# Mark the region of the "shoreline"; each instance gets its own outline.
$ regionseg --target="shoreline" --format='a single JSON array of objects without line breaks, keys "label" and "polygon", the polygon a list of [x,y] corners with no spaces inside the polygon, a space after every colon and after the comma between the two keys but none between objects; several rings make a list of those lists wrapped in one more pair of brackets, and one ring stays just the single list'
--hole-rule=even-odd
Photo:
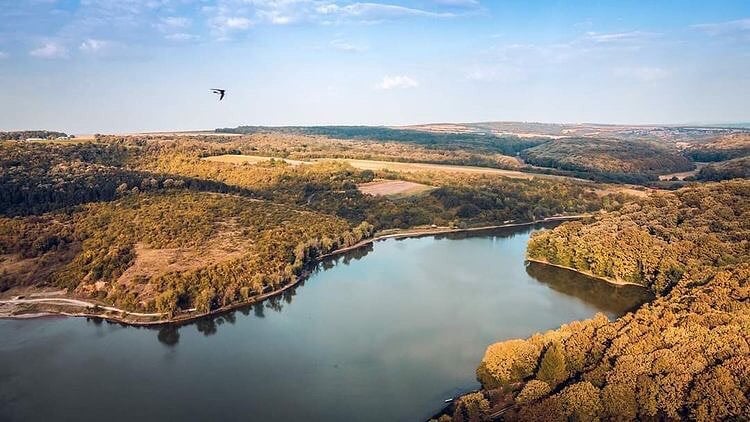
[{"label": "shoreline", "polygon": [[[200,314],[186,314],[172,318],[149,321],[140,321],[126,316],[143,314],[93,303],[91,307],[98,306],[102,308],[107,308],[112,312],[118,312],[126,314],[122,316],[81,312],[46,311],[14,315],[0,315],[0,319],[30,319],[50,317],[80,317],[100,319],[129,326],[140,327],[156,327],[170,325],[183,325],[197,320],[230,312],[240,308],[246,307],[280,294],[298,285],[310,276],[311,270],[306,270],[293,281],[275,290],[255,296],[249,300],[228,305]],[[347,247],[337,249],[321,256],[308,264],[312,267],[319,264],[322,260],[340,255],[355,250],[382,240],[414,238],[456,233],[466,233],[486,231],[503,228],[521,227],[544,223],[582,219],[594,214],[576,214],[547,217],[542,219],[527,222],[509,223],[460,229],[461,228],[428,228],[409,231],[384,234],[369,238]],[[44,299],[53,301],[62,299],[85,302],[75,298],[66,298],[58,296],[54,298],[37,298],[36,303],[44,303]],[[33,301],[10,301],[0,302],[13,304],[35,303]]]},{"label": "shoreline", "polygon": [[556,264],[551,263],[545,260],[530,258],[526,257],[525,262],[532,262],[555,267],[564,269],[575,272],[582,275],[617,286],[635,286],[649,290],[651,290],[648,287],[641,284],[613,279],[608,277],[596,275],[590,272],[582,270],[567,266]]}]

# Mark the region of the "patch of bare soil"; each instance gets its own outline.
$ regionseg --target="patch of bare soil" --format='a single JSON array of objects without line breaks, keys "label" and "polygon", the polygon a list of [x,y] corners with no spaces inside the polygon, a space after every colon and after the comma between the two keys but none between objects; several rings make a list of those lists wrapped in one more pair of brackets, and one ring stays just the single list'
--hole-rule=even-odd
[{"label": "patch of bare soil", "polygon": [[363,193],[375,196],[405,196],[414,195],[425,192],[436,188],[431,186],[413,182],[398,180],[379,180],[358,185],[358,189]]},{"label": "patch of bare soil", "polygon": [[[250,251],[252,243],[242,236],[241,232],[232,221],[223,223],[223,230],[209,242],[196,248],[152,248],[145,244],[139,243],[135,245],[135,260],[127,269],[114,283],[126,291],[135,293],[141,302],[145,302],[159,293],[155,284],[148,282],[155,277],[173,272],[181,272],[194,270],[227,261],[237,259]],[[93,284],[81,283],[76,292],[88,297],[110,291],[112,287],[103,282]]]},{"label": "patch of bare soil", "polygon": [[645,198],[653,193],[660,192],[664,190],[648,188],[632,187],[625,185],[609,185],[604,187],[593,190],[597,195],[601,196],[605,196],[609,194],[621,193],[639,198]]},{"label": "patch of bare soil", "polygon": [[223,261],[239,258],[245,252],[238,249],[225,249],[221,248],[199,249],[178,248],[160,249],[153,249],[138,243],[135,248],[136,258],[133,264],[118,278],[117,283],[129,284],[140,279],[150,278],[171,272],[192,270]]}]

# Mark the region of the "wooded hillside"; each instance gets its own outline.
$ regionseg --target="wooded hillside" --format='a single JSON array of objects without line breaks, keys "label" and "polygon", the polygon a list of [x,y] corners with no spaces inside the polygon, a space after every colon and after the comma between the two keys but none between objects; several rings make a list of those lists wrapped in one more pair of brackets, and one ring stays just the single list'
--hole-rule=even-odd
[{"label": "wooded hillside", "polygon": [[695,177],[696,180],[707,181],[716,181],[727,180],[737,178],[750,178],[750,155],[745,157],[733,159],[721,162],[711,163],[703,167]]},{"label": "wooded hillside", "polygon": [[[300,276],[306,265],[334,249],[349,246],[379,230],[435,224],[460,227],[500,224],[508,220],[529,221],[559,214],[571,214],[618,208],[626,199],[625,195],[598,195],[594,186],[566,181],[509,179],[487,176],[410,174],[411,179],[423,178],[436,187],[427,193],[399,198],[365,195],[356,186],[373,180],[377,173],[334,162],[294,166],[276,160],[250,165],[210,162],[201,157],[227,151],[227,142],[187,137],[171,140],[160,137],[100,137],[94,142],[70,144],[9,142],[0,145],[0,291],[26,286],[67,288],[71,295],[129,310],[173,314],[193,308],[203,312],[244,301],[259,294],[285,286]],[[393,172],[384,172],[380,177],[403,177]]]},{"label": "wooded hillside", "polygon": [[586,138],[568,138],[553,141],[525,150],[520,154],[527,163],[537,166],[555,168],[563,170],[580,171],[598,173],[632,173],[648,175],[672,173],[694,169],[694,165],[685,157],[667,146],[645,141],[617,140]]},{"label": "wooded hillside", "polygon": [[508,420],[664,420],[691,419],[705,421],[721,420],[750,415],[750,238],[750,181],[734,181],[688,188],[626,205],[620,211],[608,213],[589,223],[573,222],[535,235],[529,243],[528,257],[587,271],[599,276],[643,284],[657,293],[657,300],[611,323],[602,315],[526,339],[501,342],[489,347],[476,373],[485,390],[460,402],[453,417],[454,421],[481,420],[498,408],[506,409],[503,417]]}]

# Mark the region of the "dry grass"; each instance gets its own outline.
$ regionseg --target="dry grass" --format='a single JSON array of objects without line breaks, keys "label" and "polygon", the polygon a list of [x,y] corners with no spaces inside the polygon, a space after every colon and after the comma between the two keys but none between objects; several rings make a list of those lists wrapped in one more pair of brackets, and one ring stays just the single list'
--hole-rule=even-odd
[{"label": "dry grass", "polygon": [[502,176],[512,178],[529,180],[535,177],[553,179],[565,179],[565,176],[560,176],[541,174],[526,173],[518,171],[481,167],[450,165],[439,164],[417,163],[394,162],[367,160],[338,159],[334,161],[345,162],[356,168],[364,170],[387,170],[399,172],[441,172],[471,174],[485,174]]},{"label": "dry grass", "polygon": [[181,248],[155,249],[149,248],[142,244],[137,244],[135,248],[136,258],[132,265],[118,278],[117,283],[129,284],[141,278],[150,278],[171,272],[187,271],[204,267],[208,265],[241,257],[245,251],[234,249],[224,249],[215,247],[209,248]]},{"label": "dry grass", "polygon": [[630,187],[626,185],[605,185],[602,187],[594,190],[595,193],[600,196],[605,196],[609,194],[613,194],[620,193],[628,195],[639,198],[645,198],[654,193],[660,192],[664,192],[664,190],[648,188],[636,188]]},{"label": "dry grass", "polygon": [[140,278],[148,278],[175,271],[187,271],[230,260],[239,258],[249,250],[252,244],[242,234],[235,221],[231,219],[220,223],[222,229],[210,241],[196,248],[169,248],[157,249],[141,243],[135,245],[136,258],[134,262],[119,278],[116,282],[129,284]]},{"label": "dry grass", "polygon": [[431,124],[417,125],[401,127],[392,127],[395,129],[405,129],[421,131],[425,132],[438,133],[474,133],[478,131],[473,128],[469,127],[465,125],[449,123],[443,123],[441,124]]},{"label": "dry grass", "polygon": [[415,195],[435,189],[434,187],[418,183],[399,180],[378,180],[372,182],[358,185],[358,189],[363,193],[375,196],[408,196]]},{"label": "dry grass", "polygon": [[235,155],[227,154],[225,155],[205,157],[204,160],[208,161],[237,164],[245,164],[243,163],[255,164],[268,161],[272,159],[285,162],[292,165],[311,164],[311,162],[296,160],[292,160],[280,158],[248,155]]},{"label": "dry grass", "polygon": [[733,133],[716,137],[702,143],[701,147],[710,148],[719,150],[730,149],[738,149],[750,147],[750,133]]},{"label": "dry grass", "polygon": [[[556,180],[573,179],[565,176],[520,172],[520,171],[481,167],[423,163],[384,161],[368,160],[341,158],[323,158],[306,161],[273,158],[293,165],[310,164],[317,162],[328,162],[333,161],[346,163],[357,169],[378,171],[385,170],[399,172],[441,172],[450,173],[494,175],[517,179],[529,180],[533,178],[540,178]],[[218,156],[205,157],[204,160],[216,162],[239,164],[247,163],[252,164],[268,161],[273,157],[246,155],[233,155],[227,154]]]},{"label": "dry grass", "polygon": [[[152,283],[145,283],[146,280],[152,280],[159,276],[172,272],[185,272],[240,258],[251,250],[252,243],[245,238],[237,227],[236,223],[230,220],[222,223],[223,228],[215,237],[205,244],[191,248],[152,248],[145,244],[139,243],[135,245],[135,259],[113,284],[122,286],[124,290],[138,292],[138,296],[144,304],[146,299],[158,295],[157,286]],[[99,282],[92,284],[81,283],[75,292],[87,296],[99,291],[106,291],[108,287],[106,282]]]}]

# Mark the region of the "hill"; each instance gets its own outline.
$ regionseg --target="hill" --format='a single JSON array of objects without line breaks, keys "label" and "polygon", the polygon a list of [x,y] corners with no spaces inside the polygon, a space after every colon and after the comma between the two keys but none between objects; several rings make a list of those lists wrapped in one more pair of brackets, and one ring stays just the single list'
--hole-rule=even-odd
[{"label": "hill", "polygon": [[497,409],[502,409],[504,420],[723,420],[748,414],[750,410],[750,288],[750,181],[735,181],[691,187],[626,205],[621,211],[605,214],[588,223],[573,222],[537,234],[529,241],[527,257],[617,281],[645,285],[656,294],[656,300],[612,322],[602,315],[522,340],[512,340],[490,345],[476,373],[485,390],[465,397],[454,407],[453,420],[481,420]]},{"label": "hill", "polygon": [[732,159],[725,161],[715,163],[711,163],[703,167],[695,177],[696,180],[705,181],[718,181],[736,178],[750,178],[750,156]]},{"label": "hill", "polygon": [[623,174],[632,173],[650,175],[665,174],[691,170],[695,167],[689,160],[677,152],[665,146],[650,142],[584,138],[567,138],[552,141],[523,151],[520,155],[527,163],[542,167],[549,167],[565,170],[599,173]]},{"label": "hill", "polygon": [[523,138],[515,136],[497,136],[489,134],[475,133],[444,133],[405,129],[399,129],[377,126],[322,126],[300,127],[272,127],[240,126],[236,128],[229,128],[215,129],[220,133],[237,133],[246,134],[276,132],[294,134],[324,136],[332,139],[349,140],[360,140],[402,142],[424,146],[428,148],[436,149],[493,152],[508,155],[514,155],[526,148],[544,143],[548,139],[540,138]]}]

